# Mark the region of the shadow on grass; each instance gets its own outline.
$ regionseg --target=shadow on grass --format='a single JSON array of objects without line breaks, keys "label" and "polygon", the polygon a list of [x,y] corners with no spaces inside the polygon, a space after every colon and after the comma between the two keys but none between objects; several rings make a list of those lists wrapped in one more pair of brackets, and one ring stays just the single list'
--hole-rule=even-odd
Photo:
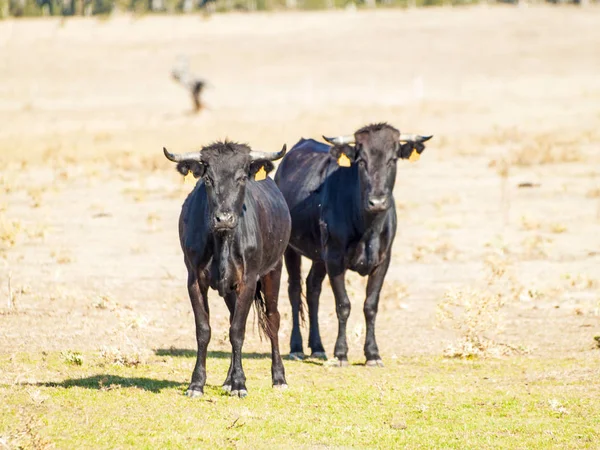
[{"label": "shadow on grass", "polygon": [[82,378],[72,379],[68,379],[61,382],[51,382],[35,383],[36,386],[51,387],[61,387],[65,388],[78,387],[100,390],[112,390],[120,387],[124,388],[131,387],[135,387],[147,391],[157,393],[164,389],[173,388],[183,388],[188,383],[165,380],[159,380],[150,378],[130,377],[126,377],[104,374]]},{"label": "shadow on grass", "polygon": [[[196,350],[176,348],[172,347],[171,348],[155,349],[154,352],[156,356],[169,356],[178,357],[195,358],[197,354]],[[229,359],[231,358],[231,352],[217,351],[209,351],[206,358]],[[260,359],[271,358],[271,353],[242,353],[242,359]]]}]

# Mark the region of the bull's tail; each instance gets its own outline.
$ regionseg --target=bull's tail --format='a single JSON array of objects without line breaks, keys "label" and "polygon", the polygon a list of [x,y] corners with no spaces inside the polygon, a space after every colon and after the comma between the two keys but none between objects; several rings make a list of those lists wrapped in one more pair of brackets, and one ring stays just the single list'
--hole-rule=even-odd
[{"label": "bull's tail", "polygon": [[306,323],[306,317],[307,299],[301,284],[300,291],[300,301],[298,307],[299,305],[299,315],[300,323],[301,323],[303,327]]},{"label": "bull's tail", "polygon": [[273,336],[271,327],[268,318],[265,300],[262,293],[262,287],[261,282],[259,279],[256,286],[256,290],[254,298],[254,304],[258,319],[259,334],[261,341],[263,337],[271,338]]}]

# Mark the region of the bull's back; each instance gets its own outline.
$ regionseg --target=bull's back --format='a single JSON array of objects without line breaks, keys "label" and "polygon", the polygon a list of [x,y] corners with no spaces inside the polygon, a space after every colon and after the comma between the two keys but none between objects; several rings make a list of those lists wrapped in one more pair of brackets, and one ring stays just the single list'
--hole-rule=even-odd
[{"label": "bull's back", "polygon": [[316,190],[323,182],[326,176],[331,160],[328,146],[311,139],[301,139],[284,157],[279,165],[277,172],[275,176],[275,181],[285,198],[291,210],[297,203],[302,202],[305,198]]},{"label": "bull's back", "polygon": [[321,242],[320,217],[324,194],[323,186],[328,176],[338,168],[329,153],[329,146],[310,139],[302,139],[293,147],[283,159],[279,166],[275,180],[287,202],[292,220],[292,231],[290,239],[290,245],[304,255],[312,259],[318,259],[321,254]]}]

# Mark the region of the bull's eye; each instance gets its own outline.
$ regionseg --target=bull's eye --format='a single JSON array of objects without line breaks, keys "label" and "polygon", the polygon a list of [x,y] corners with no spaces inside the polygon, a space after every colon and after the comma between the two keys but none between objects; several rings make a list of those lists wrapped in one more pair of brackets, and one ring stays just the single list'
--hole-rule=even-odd
[{"label": "bull's eye", "polygon": [[242,184],[246,182],[248,177],[247,175],[241,175],[236,178],[236,182],[239,184]]},{"label": "bull's eye", "polygon": [[366,167],[366,162],[362,159],[358,161],[358,163],[359,167],[364,168]]},{"label": "bull's eye", "polygon": [[208,186],[213,186],[213,181],[210,177],[206,176],[208,177],[205,177],[205,184]]}]

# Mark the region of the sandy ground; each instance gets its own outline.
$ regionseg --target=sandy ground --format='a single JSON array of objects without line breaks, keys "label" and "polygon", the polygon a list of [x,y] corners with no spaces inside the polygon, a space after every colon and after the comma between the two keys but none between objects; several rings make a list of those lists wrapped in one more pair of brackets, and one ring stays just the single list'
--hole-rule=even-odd
[{"label": "sandy ground", "polygon": [[[302,137],[347,134],[370,122],[387,121],[406,132],[436,135],[418,163],[400,163],[396,188],[399,229],[378,318],[378,339],[384,359],[419,353],[441,353],[453,330],[436,326],[437,305],[449,289],[483,286],[485,258],[501,253],[514,277],[505,290],[522,289],[495,315],[501,327],[490,326],[484,334],[539,355],[595,353],[592,336],[600,334],[600,98],[599,9],[474,7],[394,11],[246,14],[217,15],[207,20],[198,16],[94,19],[0,21],[0,352],[52,350],[95,350],[107,345],[132,350],[195,348],[193,320],[185,286],[186,275],[177,236],[177,216],[189,188],[160,153],[164,144],[173,151],[188,151],[226,136],[271,152]],[[188,55],[192,69],[210,82],[204,111],[194,116],[187,93],[169,79],[170,68],[179,54]],[[362,308],[364,282],[357,276],[349,277],[353,306],[349,327],[351,359],[361,360],[364,335]],[[211,292],[213,336],[210,350],[229,350],[226,308],[215,292]],[[321,320],[324,343],[330,355],[338,327],[328,286],[322,298]],[[287,353],[291,325],[285,279],[280,299],[283,316],[281,331],[282,350]],[[268,351],[254,327],[247,335],[246,351]],[[500,176],[503,159],[513,162],[506,177]],[[8,308],[8,278],[17,308]]]}]

